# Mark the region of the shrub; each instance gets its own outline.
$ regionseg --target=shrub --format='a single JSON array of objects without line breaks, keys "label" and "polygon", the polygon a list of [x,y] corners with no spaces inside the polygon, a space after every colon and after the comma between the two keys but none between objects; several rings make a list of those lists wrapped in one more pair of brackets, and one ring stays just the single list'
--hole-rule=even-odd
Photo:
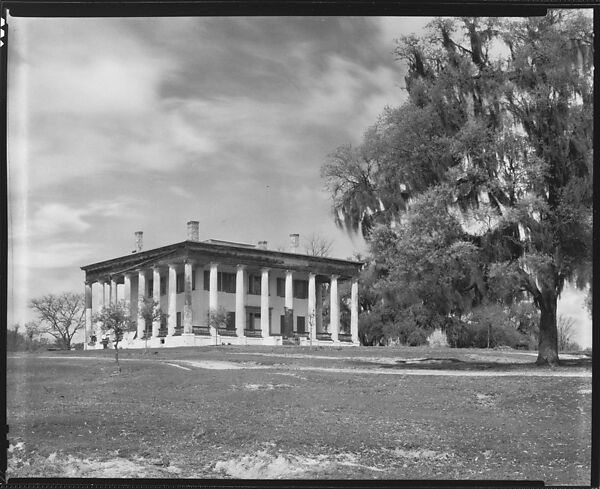
[{"label": "shrub", "polygon": [[507,346],[512,348],[516,348],[521,345],[527,344],[529,348],[533,347],[535,342],[531,337],[518,331],[511,322],[505,320],[507,316],[501,313],[494,316],[489,311],[480,311],[472,316],[472,320],[468,323],[463,321],[456,320],[447,325],[446,330],[447,339],[451,347],[462,348],[482,348],[502,346]]},{"label": "shrub", "polygon": [[385,337],[382,327],[382,320],[381,315],[375,311],[370,311],[368,312],[361,312],[359,315],[359,338],[362,345],[369,346],[378,345]]},{"label": "shrub", "polygon": [[448,342],[446,334],[440,329],[436,329],[431,333],[427,339],[427,343],[432,347],[449,347]]},{"label": "shrub", "polygon": [[472,326],[463,321],[455,318],[453,320],[448,322],[446,326],[446,334],[449,345],[454,348],[464,348],[471,347],[474,342],[474,332]]},{"label": "shrub", "polygon": [[407,341],[408,346],[419,346],[427,344],[427,335],[426,331],[420,328],[416,328],[408,336]]}]

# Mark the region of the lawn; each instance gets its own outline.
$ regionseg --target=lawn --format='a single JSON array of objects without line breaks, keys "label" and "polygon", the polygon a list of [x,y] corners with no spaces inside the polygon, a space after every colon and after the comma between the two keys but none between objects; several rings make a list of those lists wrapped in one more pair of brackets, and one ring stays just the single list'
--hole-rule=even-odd
[{"label": "lawn", "polygon": [[355,348],[351,349],[244,347],[223,347],[120,352],[122,373],[115,376],[114,351],[66,352],[8,355],[9,477],[61,476],[94,477],[290,478],[407,479],[514,479],[543,480],[549,484],[590,485],[591,359],[572,359],[556,369],[534,367],[535,355],[517,352],[415,348]]}]

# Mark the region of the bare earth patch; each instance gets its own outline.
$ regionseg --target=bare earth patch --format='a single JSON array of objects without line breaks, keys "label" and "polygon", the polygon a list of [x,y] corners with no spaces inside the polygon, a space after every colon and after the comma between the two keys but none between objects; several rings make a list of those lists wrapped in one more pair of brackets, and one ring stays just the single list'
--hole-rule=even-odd
[{"label": "bare earth patch", "polygon": [[292,454],[270,453],[268,449],[262,449],[252,454],[240,456],[217,462],[214,468],[215,472],[227,477],[243,479],[280,479],[311,478],[318,477],[319,473],[332,471],[337,468],[343,470],[344,466],[360,467],[377,472],[384,472],[383,468],[371,467],[357,463],[358,455],[351,453],[321,454],[306,456]]},{"label": "bare earth patch", "polygon": [[33,452],[28,453],[22,442],[9,447],[8,472],[9,477],[15,473],[22,477],[112,478],[153,478],[176,477],[181,473],[181,469],[159,460],[146,459],[142,457],[133,457],[133,460],[121,457],[117,457],[106,460],[100,460],[92,458],[82,458],[58,452],[54,452],[45,457]]},{"label": "bare earth patch", "polygon": [[[234,362],[210,360],[201,360],[197,361],[185,360],[179,360],[179,361],[198,368],[213,370],[225,370],[248,369],[259,369],[272,368],[268,366],[258,365],[254,362]],[[170,362],[169,365],[173,365]]]}]

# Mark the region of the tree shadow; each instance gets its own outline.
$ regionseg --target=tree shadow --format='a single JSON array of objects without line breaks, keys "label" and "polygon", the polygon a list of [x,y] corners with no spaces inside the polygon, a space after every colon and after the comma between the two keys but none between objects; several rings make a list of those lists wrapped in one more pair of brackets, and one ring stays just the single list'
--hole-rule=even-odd
[{"label": "tree shadow", "polygon": [[[483,371],[487,370],[506,371],[552,369],[553,367],[536,366],[534,356],[530,362],[513,362],[470,360],[466,360],[455,358],[443,358],[429,357],[431,358],[400,360],[396,360],[396,364],[383,363],[368,361],[352,361],[353,366],[370,366],[384,369],[405,370],[439,370],[462,371]],[[560,368],[592,368],[592,361],[591,357],[575,359],[565,359],[560,361]]]}]

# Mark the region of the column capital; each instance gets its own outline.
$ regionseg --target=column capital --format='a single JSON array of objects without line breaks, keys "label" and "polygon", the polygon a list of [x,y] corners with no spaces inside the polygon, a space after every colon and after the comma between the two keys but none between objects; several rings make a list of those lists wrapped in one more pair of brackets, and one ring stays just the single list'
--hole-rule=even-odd
[{"label": "column capital", "polygon": [[259,269],[261,270],[259,271],[264,272],[268,272],[272,269],[269,267],[263,267]]},{"label": "column capital", "polygon": [[309,278],[316,278],[317,274],[314,272],[309,272],[308,274]]},{"label": "column capital", "polygon": [[338,274],[331,274],[330,277],[331,279],[335,280],[339,279],[340,275]]},{"label": "column capital", "polygon": [[124,272],[123,275],[124,278],[129,277],[130,277],[134,274],[133,273],[132,271],[127,271],[129,272]]},{"label": "column capital", "polygon": [[247,265],[243,264],[237,264],[236,266],[237,270],[245,270],[247,269]]}]

